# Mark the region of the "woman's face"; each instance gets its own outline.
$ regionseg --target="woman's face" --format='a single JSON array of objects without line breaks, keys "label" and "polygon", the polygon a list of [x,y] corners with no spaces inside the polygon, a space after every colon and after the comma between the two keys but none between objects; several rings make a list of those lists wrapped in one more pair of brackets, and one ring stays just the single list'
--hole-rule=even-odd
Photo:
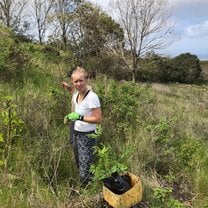
[{"label": "woman's face", "polygon": [[87,81],[84,73],[80,72],[76,72],[74,73],[73,73],[71,78],[72,78],[73,85],[74,85],[77,91],[81,92],[85,92],[87,87]]}]

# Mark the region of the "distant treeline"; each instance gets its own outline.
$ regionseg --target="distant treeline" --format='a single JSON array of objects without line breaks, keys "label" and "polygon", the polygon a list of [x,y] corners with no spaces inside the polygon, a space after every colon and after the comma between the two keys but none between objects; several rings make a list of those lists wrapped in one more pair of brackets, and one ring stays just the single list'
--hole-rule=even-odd
[{"label": "distant treeline", "polygon": [[[202,71],[200,61],[197,56],[189,53],[182,54],[173,58],[162,57],[153,52],[146,54],[144,58],[141,58],[135,74],[135,81],[150,82],[160,82],[165,83],[169,82],[190,83],[198,83],[203,81]],[[32,61],[32,57],[35,52],[35,46],[39,44],[30,41],[22,35],[17,35],[10,30],[4,27],[0,27],[0,34],[2,38],[0,41],[1,48],[0,55],[0,72],[1,70],[0,78],[9,81],[17,78],[23,81],[24,73],[34,67]],[[118,80],[132,80],[132,74],[128,67],[124,62],[124,59],[116,55],[114,56],[103,51],[95,56],[91,55],[81,58],[81,65],[84,65],[91,74],[95,77],[99,73],[107,75]],[[72,50],[60,48],[58,44],[53,43],[49,43],[44,45],[40,45],[39,51],[45,58],[57,63],[65,62],[68,67],[78,64],[75,59]]]}]

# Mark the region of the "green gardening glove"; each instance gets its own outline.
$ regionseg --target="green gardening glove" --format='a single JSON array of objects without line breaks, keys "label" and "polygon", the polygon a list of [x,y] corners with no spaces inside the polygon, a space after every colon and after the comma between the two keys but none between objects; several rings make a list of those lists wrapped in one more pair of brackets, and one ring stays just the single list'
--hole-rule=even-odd
[{"label": "green gardening glove", "polygon": [[83,116],[82,116],[75,112],[73,112],[69,114],[64,117],[64,123],[65,123],[70,120],[72,121],[81,120],[82,120]]}]

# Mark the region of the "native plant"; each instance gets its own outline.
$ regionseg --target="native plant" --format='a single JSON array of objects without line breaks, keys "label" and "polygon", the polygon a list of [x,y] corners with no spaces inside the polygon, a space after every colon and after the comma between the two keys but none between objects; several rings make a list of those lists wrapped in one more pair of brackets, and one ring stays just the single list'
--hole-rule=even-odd
[{"label": "native plant", "polygon": [[94,179],[97,180],[102,180],[109,177],[114,173],[122,174],[123,173],[128,169],[127,165],[124,164],[124,161],[127,155],[127,151],[125,152],[121,155],[120,154],[118,159],[118,157],[116,157],[115,153],[110,145],[103,145],[100,147],[94,147],[95,153],[96,153],[98,158],[97,163],[92,165],[90,169],[94,176]]},{"label": "native plant", "polygon": [[154,199],[153,206],[150,207],[157,208],[185,208],[185,207],[179,200],[175,199],[171,196],[172,190],[173,189],[169,188],[157,187],[159,188],[154,188],[153,193]]},{"label": "native plant", "polygon": [[126,141],[128,137],[129,131],[131,128],[136,128],[137,124],[136,121],[138,114],[137,115],[138,108],[142,103],[146,103],[153,102],[152,98],[150,97],[147,89],[138,87],[132,83],[126,82],[118,84],[112,80],[108,80],[108,88],[105,84],[107,80],[101,80],[97,86],[95,87],[101,101],[102,108],[104,121],[103,124],[103,132],[109,132],[101,137],[107,137],[103,139],[106,142],[109,138],[118,137],[120,142]]},{"label": "native plant", "polygon": [[24,123],[19,117],[16,110],[17,106],[14,104],[13,99],[11,96],[6,96],[1,99],[2,103],[0,114],[0,144],[1,142],[0,150],[1,148],[0,157],[1,155],[0,162],[1,160],[0,164],[4,166],[5,170],[7,168],[7,164],[12,150],[12,146],[21,135],[22,132],[24,128]]}]

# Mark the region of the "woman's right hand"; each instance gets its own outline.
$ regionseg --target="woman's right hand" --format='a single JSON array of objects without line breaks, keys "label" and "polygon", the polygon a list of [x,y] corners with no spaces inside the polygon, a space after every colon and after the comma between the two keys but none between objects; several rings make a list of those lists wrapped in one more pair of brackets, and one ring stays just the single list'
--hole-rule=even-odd
[{"label": "woman's right hand", "polygon": [[61,83],[64,89],[70,90],[71,88],[69,84],[67,82],[63,81]]}]

